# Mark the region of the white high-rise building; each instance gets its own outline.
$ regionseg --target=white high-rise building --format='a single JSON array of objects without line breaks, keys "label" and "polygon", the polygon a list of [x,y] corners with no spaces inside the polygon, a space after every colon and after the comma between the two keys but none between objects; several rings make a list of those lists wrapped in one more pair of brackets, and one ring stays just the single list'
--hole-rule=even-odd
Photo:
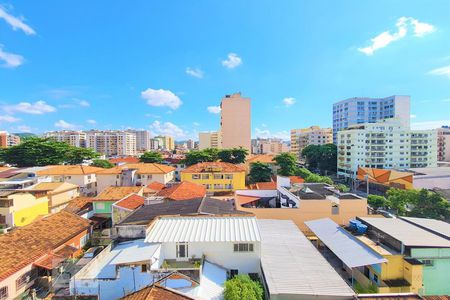
[{"label": "white high-rise building", "polygon": [[145,130],[127,130],[127,132],[134,134],[136,137],[136,150],[139,152],[145,152],[151,150],[151,135],[149,131]]},{"label": "white high-rise building", "polygon": [[99,131],[94,130],[86,132],[86,147],[90,148],[99,153],[108,156],[106,157],[117,156],[133,156],[137,154],[136,147],[136,135],[132,133],[124,131]]},{"label": "white high-rise building", "polygon": [[53,132],[48,132],[44,134],[44,137],[51,138],[52,138],[59,142],[64,142],[72,146],[77,147],[82,147],[82,148],[86,147],[86,133],[82,131],[51,131]]},{"label": "white high-rise building", "polygon": [[346,130],[339,131],[337,138],[338,156],[337,166],[339,175],[343,175],[347,177],[354,177],[358,169],[358,166],[371,168],[390,169],[400,169],[430,167],[437,167],[437,139],[436,130],[412,130],[408,127],[403,126],[398,120],[391,119],[382,121],[377,123],[370,123],[355,125]]},{"label": "white high-rise building", "polygon": [[386,98],[377,98],[359,97],[351,98],[337,102],[333,104],[333,142],[337,143],[337,133],[354,125],[369,123],[375,123],[385,119],[396,118],[403,126],[408,127],[410,126],[410,97],[394,95]]},{"label": "white high-rise building", "polygon": [[437,133],[438,153],[438,161],[441,161],[450,162],[450,127],[448,126],[444,126],[442,127],[437,129]]}]

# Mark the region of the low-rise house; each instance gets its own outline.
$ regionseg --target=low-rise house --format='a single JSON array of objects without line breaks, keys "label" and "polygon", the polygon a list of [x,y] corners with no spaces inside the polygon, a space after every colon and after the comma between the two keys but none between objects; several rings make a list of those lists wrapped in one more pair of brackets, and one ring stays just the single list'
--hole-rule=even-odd
[{"label": "low-rise house", "polygon": [[132,164],[123,164],[97,173],[97,190],[99,194],[106,188],[110,186],[145,186],[155,181],[164,184],[174,181],[174,174],[175,168],[165,165],[153,163],[134,163]]},{"label": "low-rise house", "polygon": [[449,166],[444,167],[412,168],[407,171],[414,173],[413,180],[413,184],[415,189],[425,189],[432,190],[436,188],[446,190],[450,190],[450,168]]},{"label": "low-rise house", "polygon": [[32,221],[41,216],[47,215],[49,211],[49,200],[46,193],[33,192],[29,192],[22,190],[7,190],[5,191],[0,191],[0,226],[4,229],[23,226],[30,224]]},{"label": "low-rise house", "polygon": [[175,173],[174,171],[175,176],[175,180],[178,182],[181,181],[181,171],[183,171],[186,167],[186,166],[183,162],[183,158],[178,158],[168,157],[164,159],[163,164],[166,164],[175,168]]},{"label": "low-rise house", "polygon": [[144,197],[149,197],[154,195],[166,187],[165,184],[164,184],[157,182],[153,182],[144,187],[143,194]]},{"label": "low-rise house", "polygon": [[54,213],[60,211],[72,200],[80,195],[79,192],[79,186],[77,185],[65,182],[42,182],[23,190],[38,193],[42,192],[45,193],[48,199],[48,213]]},{"label": "low-rise house", "polygon": [[442,221],[430,219],[416,218],[384,218],[362,217],[357,219],[368,227],[367,235],[378,244],[384,245],[392,249],[407,258],[410,258],[421,263],[423,268],[422,274],[423,284],[422,291],[423,295],[446,295],[450,294],[450,289],[448,272],[450,269],[450,224]]},{"label": "low-rise house", "polygon": [[90,233],[90,222],[80,217],[70,213],[63,211],[45,217],[25,226],[0,236],[0,299],[21,299],[26,292],[36,281],[39,277],[40,282],[47,282],[50,286],[52,278],[50,274],[56,269],[58,269],[59,264],[67,258],[76,256],[81,253],[81,249],[89,239]]},{"label": "low-rise house", "polygon": [[93,198],[91,197],[87,197],[79,196],[70,201],[64,209],[64,211],[66,211],[80,216],[86,219],[90,219],[93,215]]},{"label": "low-rise house", "polygon": [[111,186],[103,190],[104,191],[91,200],[93,201],[94,214],[108,216],[106,217],[111,218],[112,210],[112,205],[116,202],[125,198],[132,194],[136,194],[142,196],[143,191],[143,187],[137,186]]},{"label": "low-rise house", "polygon": [[124,198],[112,204],[112,223],[113,225],[121,221],[127,217],[127,216],[140,207],[144,205],[144,202],[145,198],[136,194],[132,194]]},{"label": "low-rise house", "polygon": [[252,162],[253,163],[263,163],[268,165],[272,171],[273,174],[277,174],[277,172],[279,168],[274,160],[275,155],[267,154],[256,154],[258,155],[253,155],[248,158],[247,159],[245,164],[246,164],[247,173],[250,172]]},{"label": "low-rise house", "polygon": [[196,183],[205,186],[206,190],[211,193],[220,192],[232,192],[239,189],[245,189],[245,167],[242,166],[224,162],[203,162],[188,167],[181,172],[181,180]]},{"label": "low-rise house", "polygon": [[306,221],[328,217],[340,225],[344,225],[348,224],[349,220],[358,216],[367,216],[367,199],[363,198],[351,193],[341,193],[332,186],[322,183],[304,183],[302,179],[297,177],[285,177],[277,176],[277,189],[243,190],[238,190],[235,194],[235,201],[237,209],[255,214],[260,219],[272,219],[291,220],[299,227],[301,231],[307,235],[312,234],[304,222]]},{"label": "low-rise house", "polygon": [[156,197],[160,197],[167,201],[181,201],[202,198],[206,195],[206,188],[202,185],[186,181],[174,184],[161,190],[155,194]]},{"label": "low-rise house", "polygon": [[119,299],[124,300],[143,300],[162,299],[179,300],[194,299],[179,292],[173,289],[168,288],[157,284],[153,284],[142,289],[136,292],[130,294]]},{"label": "low-rise house", "polygon": [[97,173],[106,169],[91,166],[79,165],[59,165],[57,166],[51,166],[45,169],[36,172],[37,176],[48,179],[52,182],[65,182],[80,186],[80,193],[84,196],[94,196],[97,191],[97,184],[96,175]]}]

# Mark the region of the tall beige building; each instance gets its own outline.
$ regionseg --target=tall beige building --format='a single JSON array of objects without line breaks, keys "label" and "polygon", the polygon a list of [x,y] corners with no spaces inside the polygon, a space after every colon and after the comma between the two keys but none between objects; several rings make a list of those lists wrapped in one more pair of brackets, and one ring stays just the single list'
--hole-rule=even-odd
[{"label": "tall beige building", "polygon": [[48,132],[44,134],[44,137],[51,138],[52,138],[59,142],[64,142],[72,146],[77,147],[86,147],[86,133],[82,131],[51,131],[53,132]]},{"label": "tall beige building", "polygon": [[86,148],[90,148],[99,153],[106,155],[107,157],[116,156],[132,156],[137,154],[136,147],[136,135],[132,133],[123,131],[99,131],[94,130],[86,132]]},{"label": "tall beige building", "polygon": [[221,147],[221,137],[220,132],[200,132],[199,135],[199,150],[210,148],[220,149]]},{"label": "tall beige building", "polygon": [[443,128],[438,128],[437,131],[437,137],[438,149],[437,147],[438,155],[438,161],[441,161],[450,162],[450,127],[446,126],[441,127]]},{"label": "tall beige building", "polygon": [[301,153],[304,148],[309,145],[321,145],[326,144],[333,143],[333,132],[331,128],[322,128],[319,126],[312,126],[308,128],[296,129],[291,129],[291,151],[296,157],[300,158]]},{"label": "tall beige building", "polygon": [[221,102],[221,130],[220,128],[222,143],[222,148],[227,148],[242,147],[246,149],[250,152],[251,150],[251,99],[242,97],[240,92],[230,95],[226,95]]}]

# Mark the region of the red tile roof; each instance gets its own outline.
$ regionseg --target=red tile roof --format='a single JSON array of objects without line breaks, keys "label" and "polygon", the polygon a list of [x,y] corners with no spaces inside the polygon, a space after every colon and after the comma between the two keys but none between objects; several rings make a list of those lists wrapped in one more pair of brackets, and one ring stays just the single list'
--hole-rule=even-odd
[{"label": "red tile roof", "polygon": [[112,186],[105,188],[101,193],[91,200],[94,201],[117,201],[131,194],[136,193],[140,193],[143,188],[144,187],[136,186]]},{"label": "red tile roof", "polygon": [[152,182],[145,187],[149,189],[157,192],[160,191],[165,188],[165,185],[159,182]]},{"label": "red tile roof", "polygon": [[180,183],[175,184],[171,187],[163,189],[156,194],[156,196],[160,196],[174,201],[189,200],[199,198],[203,198],[206,194],[206,189],[203,185],[197,184],[190,182],[185,181]]},{"label": "red tile roof", "polygon": [[131,194],[133,195],[130,195],[121,200],[120,200],[113,204],[116,206],[118,206],[126,209],[133,210],[134,210],[138,208],[143,205],[144,205],[144,200],[145,198],[136,194]]},{"label": "red tile roof", "polygon": [[294,183],[303,183],[305,182],[304,179],[299,176],[289,176],[291,184]]},{"label": "red tile roof", "polygon": [[255,196],[237,195],[235,198],[237,204],[241,206],[242,205],[256,201],[260,199],[261,199],[261,197]]},{"label": "red tile roof", "polygon": [[137,157],[129,156],[128,157],[118,158],[113,158],[109,160],[109,162],[114,164],[123,163],[139,163],[139,159]]},{"label": "red tile roof", "polygon": [[243,166],[230,163],[222,162],[205,162],[201,163],[198,163],[194,165],[188,167],[182,171],[180,172],[185,173],[209,173],[213,172],[222,173],[234,173],[245,172],[245,168]]},{"label": "red tile roof", "polygon": [[130,294],[120,299],[125,300],[162,300],[160,299],[169,300],[177,300],[194,299],[177,291],[169,288],[157,285],[153,285],[144,288],[136,292]]},{"label": "red tile roof", "polygon": [[259,182],[254,185],[258,190],[276,190],[277,188],[277,183],[275,182]]}]

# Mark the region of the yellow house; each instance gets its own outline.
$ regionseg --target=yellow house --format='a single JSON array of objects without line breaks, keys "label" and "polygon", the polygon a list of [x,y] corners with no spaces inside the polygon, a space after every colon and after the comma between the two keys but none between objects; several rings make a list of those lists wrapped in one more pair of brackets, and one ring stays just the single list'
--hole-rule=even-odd
[{"label": "yellow house", "polygon": [[78,185],[73,184],[65,182],[42,182],[29,188],[30,191],[35,192],[42,192],[46,194],[48,198],[48,213],[55,213],[60,211],[73,199],[79,196],[80,194]]},{"label": "yellow house", "polygon": [[0,193],[0,227],[7,228],[24,226],[29,224],[37,218],[48,214],[48,199],[45,193],[36,193],[21,191],[4,191]]},{"label": "yellow house", "polygon": [[203,162],[188,167],[181,172],[181,181],[188,181],[205,186],[207,192],[230,192],[241,189],[245,189],[245,167],[242,166],[224,162]]}]

